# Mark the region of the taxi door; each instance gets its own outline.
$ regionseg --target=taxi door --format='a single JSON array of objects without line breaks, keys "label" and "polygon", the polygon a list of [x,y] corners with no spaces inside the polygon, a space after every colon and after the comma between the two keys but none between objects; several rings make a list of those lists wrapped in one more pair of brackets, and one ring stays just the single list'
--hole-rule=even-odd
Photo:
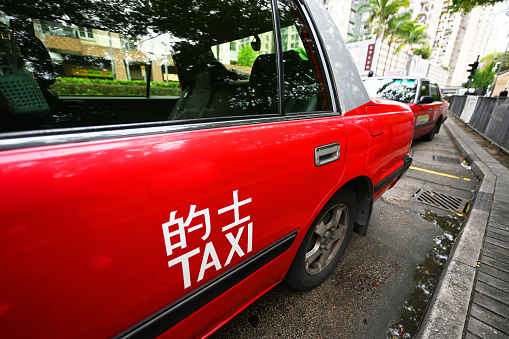
[{"label": "taxi door", "polygon": [[422,80],[420,86],[419,94],[417,99],[417,103],[415,107],[414,114],[415,118],[414,127],[414,139],[426,134],[432,129],[432,122],[434,114],[434,110],[436,105],[433,103],[419,103],[420,99],[425,96],[430,96],[430,82],[427,80]]}]

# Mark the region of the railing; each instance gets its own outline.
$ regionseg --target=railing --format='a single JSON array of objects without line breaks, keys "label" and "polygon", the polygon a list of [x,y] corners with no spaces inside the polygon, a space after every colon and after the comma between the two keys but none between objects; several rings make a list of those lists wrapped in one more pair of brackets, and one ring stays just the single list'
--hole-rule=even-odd
[{"label": "railing", "polygon": [[476,103],[472,103],[472,111],[471,117],[466,106],[468,96],[456,96],[448,97],[449,103],[449,112],[465,122],[485,138],[509,154],[509,98],[478,97]]}]

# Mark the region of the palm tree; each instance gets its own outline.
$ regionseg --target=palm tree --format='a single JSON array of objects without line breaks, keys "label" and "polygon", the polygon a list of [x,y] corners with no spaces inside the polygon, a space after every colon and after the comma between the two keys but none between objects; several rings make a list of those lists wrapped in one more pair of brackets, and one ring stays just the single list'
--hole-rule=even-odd
[{"label": "palm tree", "polygon": [[[384,41],[387,28],[389,24],[389,19],[397,13],[402,8],[408,8],[409,6],[410,0],[372,0],[359,8],[359,12],[369,12],[371,17],[367,20],[367,24],[374,25],[374,33],[376,33],[376,40],[381,39],[382,43]],[[378,63],[380,56],[379,52],[377,63],[378,68]]]},{"label": "palm tree", "polygon": [[[389,54],[390,50],[392,44],[398,40],[401,33],[407,23],[410,19],[412,14],[411,10],[399,13],[391,17],[388,22],[386,34],[388,44]],[[385,74],[386,64],[387,66],[388,57],[384,65],[383,74]],[[394,54],[392,54],[391,59],[389,63],[389,68],[392,63],[392,59]]]},{"label": "palm tree", "polygon": [[400,51],[404,46],[408,45],[407,53],[409,53],[413,46],[414,45],[423,43],[431,37],[425,32],[427,28],[426,26],[416,24],[416,21],[411,21],[406,23],[399,33],[400,43],[397,49],[396,48],[396,53]]},{"label": "palm tree", "polygon": [[428,59],[431,55],[433,51],[433,49],[426,43],[425,45],[418,49],[414,50],[413,54],[415,55],[419,55],[423,58],[421,59]]}]

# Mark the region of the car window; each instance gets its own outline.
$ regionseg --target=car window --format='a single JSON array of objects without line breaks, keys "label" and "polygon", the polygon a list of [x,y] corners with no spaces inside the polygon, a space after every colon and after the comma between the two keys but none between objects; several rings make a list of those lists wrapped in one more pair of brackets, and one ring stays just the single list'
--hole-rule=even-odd
[{"label": "car window", "polygon": [[[36,2],[30,11],[17,2],[7,2],[0,6],[0,27],[3,38],[0,65],[0,78],[1,132],[109,125],[163,121],[227,118],[278,114],[278,83],[271,0],[249,1],[241,0],[225,2],[195,1],[191,2],[173,1],[157,2],[157,7],[147,6],[142,2],[116,2],[97,0],[83,7],[63,0],[57,0],[49,3]],[[9,88],[6,84],[16,82],[17,88]],[[27,12],[32,18],[26,20]]]},{"label": "car window", "polygon": [[310,37],[311,33],[308,27],[304,23],[302,14],[295,5],[287,1],[279,1],[278,7],[281,25],[281,36],[283,56],[284,80],[284,108],[286,113],[321,111],[329,110],[330,105],[329,103],[328,92],[325,85],[323,71],[318,60],[317,47]]},{"label": "car window", "polygon": [[429,81],[423,80],[425,81],[422,81],[420,92],[419,99],[424,96],[430,96],[430,85]]},{"label": "car window", "polygon": [[434,101],[441,101],[441,97],[439,88],[437,84],[430,84],[430,88],[431,96],[432,96]]},{"label": "car window", "polygon": [[403,79],[375,78],[373,79],[365,79],[364,84],[368,93],[372,97],[394,100],[406,103],[410,103],[414,101],[417,87],[417,81],[412,79]]}]

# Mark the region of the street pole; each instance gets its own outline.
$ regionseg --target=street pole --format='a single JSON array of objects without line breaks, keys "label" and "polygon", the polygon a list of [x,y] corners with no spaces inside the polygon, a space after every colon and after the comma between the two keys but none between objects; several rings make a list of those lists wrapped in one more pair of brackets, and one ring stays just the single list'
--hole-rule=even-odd
[{"label": "street pole", "polygon": [[[501,62],[498,69],[494,84],[493,85],[491,90],[490,97],[492,97],[493,96],[493,92],[496,86],[497,81],[501,70],[501,68],[504,62],[507,52],[509,45],[509,41],[505,51]],[[509,38],[509,35],[508,36]]]}]

